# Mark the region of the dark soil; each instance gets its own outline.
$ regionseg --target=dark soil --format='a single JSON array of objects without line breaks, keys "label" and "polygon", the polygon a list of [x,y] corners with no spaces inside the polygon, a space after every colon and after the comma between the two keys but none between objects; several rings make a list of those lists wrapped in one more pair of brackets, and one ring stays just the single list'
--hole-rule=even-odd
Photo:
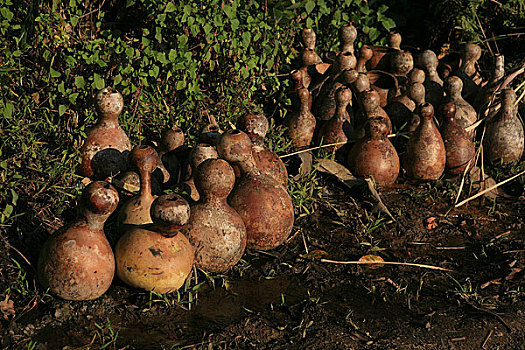
[{"label": "dark soil", "polygon": [[[215,348],[304,349],[525,349],[525,285],[523,279],[525,256],[524,198],[488,200],[477,200],[449,212],[451,200],[446,200],[446,190],[452,182],[446,180],[431,184],[401,184],[391,190],[381,192],[382,198],[397,220],[393,221],[384,216],[370,213],[373,203],[360,188],[350,192],[332,181],[326,186],[313,214],[300,217],[287,244],[268,252],[247,250],[243,261],[226,275],[207,276],[199,272],[186,282],[185,290],[162,297],[129,288],[116,279],[108,292],[97,300],[89,302],[69,302],[56,299],[39,288],[31,271],[18,252],[2,244],[2,278],[14,286],[21,280],[12,260],[17,260],[28,273],[26,277],[28,294],[13,293],[15,317],[8,316],[0,323],[0,347],[19,349],[87,349],[94,348],[125,349]],[[362,265],[345,265],[321,262],[319,258],[341,261],[354,261],[367,254],[379,255],[386,261],[410,262],[452,269],[448,272],[415,267],[389,265],[373,268]]]}]

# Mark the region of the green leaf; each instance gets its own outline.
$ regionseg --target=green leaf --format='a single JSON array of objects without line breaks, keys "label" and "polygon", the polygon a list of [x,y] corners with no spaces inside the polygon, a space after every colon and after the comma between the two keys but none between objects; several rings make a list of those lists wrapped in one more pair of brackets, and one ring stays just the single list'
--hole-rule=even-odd
[{"label": "green leaf", "polygon": [[77,16],[72,16],[71,19],[71,23],[74,28],[78,23],[79,20]]},{"label": "green leaf", "polygon": [[177,8],[175,4],[171,2],[169,2],[166,7],[165,10],[165,12],[170,13],[170,12],[174,12],[176,9]]},{"label": "green leaf", "polygon": [[309,15],[315,7],[316,6],[315,2],[316,1],[310,0],[306,2],[305,7],[306,10]]},{"label": "green leaf", "polygon": [[7,19],[9,21],[13,18],[14,14],[6,7],[4,7],[0,9],[0,11],[3,17]]},{"label": "green leaf", "polygon": [[126,48],[125,52],[127,57],[129,58],[133,58],[134,56],[135,51],[134,50],[132,47],[127,47],[129,48]]},{"label": "green leaf", "polygon": [[62,74],[59,72],[55,70],[51,67],[50,68],[50,76],[54,78],[60,77]]},{"label": "green leaf", "polygon": [[384,28],[388,31],[396,27],[396,23],[390,18],[385,18],[382,22]]},{"label": "green leaf", "polygon": [[79,76],[75,77],[74,85],[79,89],[83,89],[85,85],[85,80],[83,76]]},{"label": "green leaf", "polygon": [[71,104],[75,104],[76,102],[77,96],[78,98],[79,93],[73,93],[71,94],[70,94],[68,98]]},{"label": "green leaf", "polygon": [[10,189],[11,195],[12,195],[12,199],[11,203],[14,205],[16,205],[18,200],[18,194],[12,189]]},{"label": "green leaf", "polygon": [[65,105],[59,105],[59,116],[61,116],[66,112],[67,108]]},{"label": "green leaf", "polygon": [[93,77],[94,81],[94,87],[99,90],[103,89],[105,85],[104,79],[97,73],[94,73]]},{"label": "green leaf", "polygon": [[370,28],[368,34],[371,41],[373,42],[379,37],[380,33],[380,31],[378,29],[374,28]]},{"label": "green leaf", "polygon": [[4,114],[5,118],[9,118],[13,115],[14,109],[14,105],[12,103],[8,102],[7,102],[4,109]]},{"label": "green leaf", "polygon": [[173,62],[177,56],[177,51],[173,49],[170,49],[168,57],[169,61],[172,61]]}]

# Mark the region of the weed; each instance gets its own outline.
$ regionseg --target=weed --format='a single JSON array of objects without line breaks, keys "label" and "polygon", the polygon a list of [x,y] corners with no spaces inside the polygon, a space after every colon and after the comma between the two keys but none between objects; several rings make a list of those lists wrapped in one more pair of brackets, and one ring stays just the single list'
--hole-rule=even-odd
[{"label": "weed", "polygon": [[95,323],[96,330],[94,332],[96,337],[99,339],[100,345],[99,349],[105,349],[112,345],[113,345],[113,348],[116,348],[116,344],[118,337],[119,331],[114,331],[110,321],[108,317],[105,324]]},{"label": "weed", "polygon": [[[30,282],[29,276],[27,272],[23,266],[15,259],[11,259],[17,272],[15,277],[7,287],[5,293],[8,294],[11,292],[15,292],[24,297],[33,296],[35,292],[34,281]],[[33,288],[30,287],[32,284]]]},{"label": "weed", "polygon": [[322,180],[317,171],[318,170],[312,170],[311,172],[305,175],[298,180],[291,178],[289,180],[288,187],[288,191],[290,195],[296,211],[300,217],[311,214],[314,210],[316,206],[316,198],[314,197],[320,198],[320,190],[322,187]]}]

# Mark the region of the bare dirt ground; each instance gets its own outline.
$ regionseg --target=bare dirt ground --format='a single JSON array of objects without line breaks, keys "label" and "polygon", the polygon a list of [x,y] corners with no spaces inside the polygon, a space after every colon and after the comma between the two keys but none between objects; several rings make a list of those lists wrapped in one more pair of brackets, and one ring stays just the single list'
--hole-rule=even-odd
[{"label": "bare dirt ground", "polygon": [[[445,215],[450,207],[450,200],[445,200],[447,189],[458,180],[446,180],[431,184],[402,184],[379,193],[396,220],[371,212],[373,202],[360,187],[351,192],[332,180],[324,187],[313,214],[300,217],[287,244],[268,252],[247,250],[242,261],[227,275],[206,276],[200,272],[190,278],[184,290],[164,297],[128,288],[116,279],[108,292],[98,300],[87,302],[69,302],[56,299],[39,288],[31,268],[15,250],[2,246],[2,278],[14,285],[21,280],[13,260],[23,264],[30,293],[25,297],[13,292],[15,317],[6,311],[0,327],[0,347],[17,349],[177,349],[181,348],[260,349],[525,349],[525,285],[523,281],[525,251],[524,198],[476,200]],[[354,261],[368,254],[378,255],[386,261],[419,263],[453,270],[449,272],[417,267],[387,265],[373,268],[362,265],[346,265],[322,262],[320,258],[338,261]],[[29,263],[34,267],[37,248],[35,244]]]}]

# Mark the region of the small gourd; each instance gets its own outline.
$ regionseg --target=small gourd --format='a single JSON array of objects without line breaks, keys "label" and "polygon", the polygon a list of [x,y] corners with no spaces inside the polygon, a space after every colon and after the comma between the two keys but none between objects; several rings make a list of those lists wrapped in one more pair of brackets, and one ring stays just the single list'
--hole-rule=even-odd
[{"label": "small gourd", "polygon": [[191,244],[181,231],[188,221],[190,216],[190,209],[188,203],[178,194],[160,196],[151,205],[151,216],[154,224],[132,227],[127,230],[119,240],[115,248],[117,275],[122,281],[131,286],[161,293],[165,293],[175,291],[183,285],[193,266],[194,254]]},{"label": "small gourd", "polygon": [[292,141],[292,144],[297,148],[303,148],[307,147],[311,144],[316,124],[316,119],[310,111],[308,107],[308,103],[310,95],[307,88],[302,88],[298,92],[300,103],[300,109],[291,113],[289,117],[288,128],[288,134]]},{"label": "small gourd", "polygon": [[114,187],[103,181],[91,182],[83,191],[80,204],[81,210],[81,215],[79,219],[50,236],[43,246],[38,261],[38,275],[40,282],[45,289],[49,288],[51,293],[63,299],[70,300],[91,300],[99,297],[106,292],[110,286],[114,276],[115,264],[113,252],[104,232],[104,223],[116,208],[119,200],[118,194]]},{"label": "small gourd", "polygon": [[268,131],[269,126],[267,118],[262,114],[247,114],[239,119],[239,129],[245,132],[250,138],[252,142],[252,153],[257,167],[261,173],[271,176],[286,188],[288,184],[288,175],[286,167],[284,163],[277,154],[265,146],[264,139]]},{"label": "small gourd", "polygon": [[446,163],[446,151],[442,137],[433,120],[434,110],[431,104],[427,103],[419,107],[420,122],[407,144],[405,154],[403,160],[403,165],[409,177],[420,180],[436,180],[443,174]]},{"label": "small gourd", "polygon": [[[321,128],[318,135],[318,143],[329,144],[347,142],[352,132],[352,127],[350,118],[347,111],[347,106],[351,100],[352,96],[351,90],[343,86],[337,90],[335,95],[336,105],[336,111],[332,118],[325,123]],[[325,148],[329,151],[334,151],[340,149],[345,144],[340,144]]]},{"label": "small gourd", "polygon": [[98,123],[91,129],[87,133],[87,137],[80,151],[82,159],[78,170],[80,175],[88,177],[93,177],[97,179],[104,179],[126,170],[126,157],[131,149],[131,145],[128,137],[119,125],[118,118],[123,109],[124,104],[122,95],[118,91],[111,87],[107,87],[99,91],[96,96],[96,109],[99,115]]},{"label": "small gourd", "polygon": [[177,150],[184,145],[185,139],[184,134],[180,128],[175,126],[164,131],[161,137],[158,154],[159,158],[159,164],[158,169],[161,170],[163,177],[163,182],[170,185],[178,183],[180,179],[181,168],[181,164],[177,156]]},{"label": "small gourd", "polygon": [[480,73],[477,67],[477,62],[481,56],[481,48],[479,45],[472,43],[467,43],[462,46],[461,53],[461,64],[458,75],[462,80],[464,85],[463,94],[464,98],[470,101],[474,99],[479,92],[482,81]]},{"label": "small gourd", "polygon": [[465,129],[474,124],[477,120],[477,114],[473,107],[469,103],[463,99],[461,92],[462,92],[463,84],[462,80],[456,76],[449,76],[445,81],[443,87],[446,94],[445,102],[448,103],[450,102],[455,104],[455,119],[459,125]]},{"label": "small gourd", "polygon": [[387,126],[381,118],[373,118],[368,120],[365,126],[365,137],[359,140],[351,149],[348,155],[347,163],[351,172],[357,176],[372,176],[378,186],[386,187],[392,185],[396,180],[398,176],[400,166],[398,154],[391,142],[387,139],[388,131]]},{"label": "small gourd", "polygon": [[506,163],[520,160],[522,156],[524,148],[524,131],[521,123],[517,116],[516,105],[516,93],[512,88],[506,88],[501,93],[501,111],[487,123],[483,147],[485,159],[493,163],[501,162]]},{"label": "small gourd", "polygon": [[442,117],[443,121],[442,130],[442,135],[446,151],[446,172],[450,175],[458,175],[463,174],[467,166],[472,167],[474,166],[475,147],[471,137],[457,121],[457,106],[453,103],[447,103],[442,108]]},{"label": "small gourd", "polygon": [[364,45],[360,48],[355,70],[361,73],[366,73],[367,71],[366,67],[366,63],[372,58],[374,53],[371,47],[366,45]]},{"label": "small gourd", "polygon": [[133,148],[129,155],[129,160],[132,167],[139,174],[140,180],[140,193],[136,196],[126,201],[119,211],[118,220],[120,230],[124,230],[128,225],[144,225],[152,222],[150,214],[150,207],[156,196],[152,195],[151,174],[156,169],[159,161],[158,154],[152,147],[145,145],[141,145]]},{"label": "small gourd", "polygon": [[426,102],[432,104],[433,107],[437,108],[442,105],[444,97],[443,86],[443,82],[439,76],[437,72],[438,59],[435,53],[431,50],[425,50],[420,54],[419,59],[419,63],[422,67],[425,73],[425,79],[424,83],[426,94],[425,98]]},{"label": "small gourd", "polygon": [[191,175],[184,183],[189,187],[191,200],[196,201],[200,200],[200,195],[195,185],[194,180],[196,168],[204,161],[208,159],[214,159],[219,157],[216,150],[212,145],[205,143],[200,143],[193,148],[190,152],[189,158],[189,162],[191,169]]},{"label": "small gourd", "polygon": [[378,117],[382,119],[386,125],[389,134],[392,132],[392,123],[388,115],[384,109],[380,105],[380,97],[378,93],[373,89],[369,89],[361,94],[359,98],[360,102],[360,106],[362,106],[361,121],[361,127],[356,129],[356,137],[361,138],[364,136],[365,132],[363,127],[367,120],[371,118]]},{"label": "small gourd", "polygon": [[322,59],[318,56],[315,50],[316,35],[313,29],[309,28],[304,28],[301,33],[301,38],[304,48],[302,56],[302,60],[303,66],[308,66],[316,64],[322,63]]},{"label": "small gourd", "polygon": [[227,198],[234,186],[235,180],[235,175],[232,167],[224,159],[208,159],[198,166],[195,177],[195,184],[201,196],[200,202],[191,206],[190,218],[185,232],[194,249],[195,255],[195,263],[198,268],[211,272],[223,272],[234,266],[243,255],[246,244],[246,230],[242,219],[236,211],[228,205]]}]

